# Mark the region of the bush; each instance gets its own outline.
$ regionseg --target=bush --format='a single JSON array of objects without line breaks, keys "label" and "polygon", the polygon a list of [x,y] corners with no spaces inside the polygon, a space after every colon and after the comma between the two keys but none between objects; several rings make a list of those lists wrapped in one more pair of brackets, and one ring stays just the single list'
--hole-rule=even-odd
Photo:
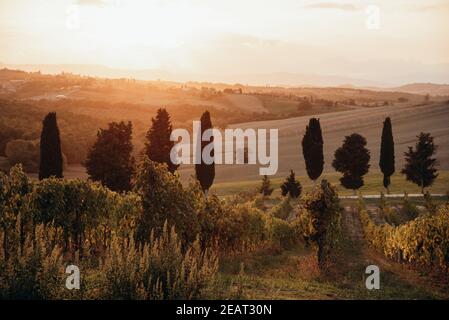
[{"label": "bush", "polygon": [[314,223],[314,219],[312,215],[303,207],[299,207],[299,211],[296,216],[292,222],[292,226],[293,226],[298,237],[302,239],[308,246],[313,239],[316,232]]},{"label": "bush", "polygon": [[404,194],[403,206],[402,204],[401,212],[402,216],[405,216],[408,220],[412,220],[418,217],[419,215],[419,211],[417,207],[409,200],[407,193]]},{"label": "bush", "polygon": [[267,197],[271,195],[274,189],[272,188],[271,183],[267,175],[264,175],[262,181],[261,185],[258,190],[265,198],[265,196]]},{"label": "bush", "polygon": [[202,251],[198,240],[187,247],[185,252],[181,248],[181,242],[178,238],[173,226],[170,232],[166,223],[160,237],[155,239],[152,232],[147,243],[139,249],[131,238],[129,242],[122,238],[113,237],[111,248],[100,271],[104,276],[101,297],[108,299],[194,299],[201,298],[210,285],[218,269],[218,256],[208,250]]},{"label": "bush", "polygon": [[381,216],[383,216],[386,222],[392,225],[396,226],[400,224],[401,220],[396,210],[390,206],[388,204],[386,200],[385,196],[383,192],[381,192],[380,197],[379,209],[380,211]]},{"label": "bush", "polygon": [[249,248],[259,244],[267,239],[266,220],[266,214],[256,206],[256,201],[250,201],[242,203],[237,203],[232,199],[227,202],[221,200],[213,194],[208,196],[208,199],[204,201],[198,211],[198,217],[201,228],[200,236],[203,247],[212,246],[217,246],[220,252],[223,253],[230,251],[237,251]]},{"label": "bush", "polygon": [[429,214],[436,214],[437,210],[437,205],[434,203],[430,194],[429,191],[426,191],[425,195],[424,193],[425,207],[426,209]]},{"label": "bush", "polygon": [[283,249],[289,249],[301,239],[298,236],[297,231],[294,224],[288,222],[282,219],[277,218],[271,215],[267,222],[267,228],[270,241],[276,246]]},{"label": "bush", "polygon": [[142,198],[142,212],[137,221],[136,238],[139,242],[147,241],[152,229],[157,237],[162,231],[165,220],[171,226],[176,226],[180,239],[184,242],[193,242],[200,231],[196,209],[198,202],[197,195],[188,190],[183,187],[178,175],[169,172],[166,165],[157,163],[145,158],[141,164],[137,174],[135,192]]},{"label": "bush", "polygon": [[308,239],[316,243],[318,248],[317,257],[320,268],[326,268],[333,251],[338,248],[341,236],[341,216],[338,196],[334,187],[329,184],[326,180],[322,180],[321,185],[314,188],[304,199],[304,207],[310,216],[309,218],[313,227],[312,231],[311,233],[309,228],[306,228]]},{"label": "bush", "polygon": [[288,196],[282,199],[280,203],[275,206],[270,210],[270,214],[277,218],[285,220],[288,218],[293,209],[290,202],[291,198]]},{"label": "bush", "polygon": [[[14,245],[8,246],[8,253],[2,248],[0,251],[0,299],[58,299],[62,298],[64,287],[64,269],[62,261],[62,253],[59,247],[52,244],[48,235],[50,230],[44,230],[43,226],[39,226],[36,230],[34,236],[34,242],[29,236],[26,240],[23,247],[19,246],[17,237]],[[20,223],[18,221],[13,234],[19,234],[19,227]],[[0,239],[5,238],[5,233],[0,231]]]}]

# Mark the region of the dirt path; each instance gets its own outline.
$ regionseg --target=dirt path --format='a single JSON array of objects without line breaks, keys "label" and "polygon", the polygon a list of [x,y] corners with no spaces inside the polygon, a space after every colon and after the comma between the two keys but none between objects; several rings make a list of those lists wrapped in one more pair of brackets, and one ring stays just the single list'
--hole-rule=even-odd
[{"label": "dirt path", "polygon": [[[348,274],[360,272],[360,268],[365,268],[370,265],[375,265],[379,267],[381,276],[381,290],[373,294],[373,298],[378,297],[388,299],[426,299],[430,298],[449,299],[449,293],[445,287],[437,280],[432,278],[423,272],[421,273],[407,265],[392,261],[368,246],[364,238],[363,231],[358,212],[353,207],[345,207],[343,212],[342,221],[342,229],[344,238],[347,242],[347,247],[343,257],[346,262],[346,271]],[[367,208],[370,215],[376,224],[381,224],[387,223],[376,208]],[[370,298],[371,294],[367,292],[367,297]]]},{"label": "dirt path", "polygon": [[343,234],[347,237],[347,241],[348,240],[355,245],[359,246],[364,240],[363,232],[360,220],[357,212],[350,207],[345,207],[342,219]]}]

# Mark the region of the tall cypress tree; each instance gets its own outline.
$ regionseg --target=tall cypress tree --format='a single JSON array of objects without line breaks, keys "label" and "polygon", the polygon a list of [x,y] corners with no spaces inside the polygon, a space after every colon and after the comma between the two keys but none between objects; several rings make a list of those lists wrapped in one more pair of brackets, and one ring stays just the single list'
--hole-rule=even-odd
[{"label": "tall cypress tree", "polygon": [[402,171],[408,181],[411,181],[421,187],[421,191],[424,195],[424,188],[430,186],[438,176],[436,167],[437,165],[437,160],[431,157],[436,153],[437,146],[434,143],[433,138],[430,134],[421,132],[418,138],[415,148],[409,147],[407,152],[405,152],[405,157],[406,163]]},{"label": "tall cypress tree", "polygon": [[167,164],[169,172],[173,173],[179,166],[179,164],[174,164],[171,162],[170,155],[171,150],[176,142],[170,140],[170,136],[172,131],[172,126],[170,116],[166,110],[162,108],[157,111],[157,114],[155,118],[152,118],[152,125],[146,134],[145,151],[146,156],[151,160],[155,162]]},{"label": "tall cypress tree", "polygon": [[134,172],[134,159],[132,156],[133,145],[132,144],[132,123],[128,122],[126,125],[123,121],[119,123],[114,122],[110,123],[107,129],[101,129],[97,134],[97,140],[89,151],[85,165],[90,178],[95,181],[99,181],[104,185],[114,191],[129,191],[131,188],[131,179]]},{"label": "tall cypress tree", "polygon": [[59,130],[57,124],[56,113],[52,112],[47,114],[43,121],[43,125],[40,142],[40,156],[39,179],[41,180],[53,176],[59,178],[63,178],[63,162]]},{"label": "tall cypress tree", "polygon": [[308,175],[311,180],[316,181],[322,173],[324,164],[323,145],[323,141],[321,128],[320,124],[319,119],[315,118],[311,118],[306,128],[304,136],[302,140],[302,149],[305,162],[306,166],[306,170]]},{"label": "tall cypress tree", "polygon": [[[204,149],[209,143],[213,142],[213,137],[211,137],[210,141],[201,141],[201,155],[199,155],[200,163],[195,165],[196,176],[199,181],[202,188],[206,195],[209,189],[212,185],[214,180],[215,174],[215,162],[208,164],[204,162],[202,155]],[[204,132],[208,129],[212,128],[212,125],[209,111],[205,111],[202,115],[200,120],[201,124],[201,133],[200,139]],[[214,151],[212,150],[210,154],[214,157]]]},{"label": "tall cypress tree", "polygon": [[379,165],[383,174],[383,184],[386,189],[389,194],[389,186],[391,182],[390,177],[395,171],[395,164],[394,143],[392,129],[391,120],[388,116],[383,123],[383,129],[381,139],[380,156]]}]

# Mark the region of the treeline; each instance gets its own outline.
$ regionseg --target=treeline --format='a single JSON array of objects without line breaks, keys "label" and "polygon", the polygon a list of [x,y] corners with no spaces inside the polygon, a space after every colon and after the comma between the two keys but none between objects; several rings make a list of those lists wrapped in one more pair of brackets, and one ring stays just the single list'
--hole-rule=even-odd
[{"label": "treeline", "polygon": [[[0,100],[0,112],[2,116],[0,118],[0,157],[7,157],[11,166],[21,162],[27,172],[38,172],[39,164],[39,150],[40,136],[42,128],[42,120],[45,116],[47,112],[40,108],[28,103],[4,100]],[[95,142],[95,134],[99,126],[107,125],[106,121],[70,112],[62,109],[58,109],[59,120],[58,125],[61,130],[60,136],[62,147],[63,156],[65,164],[80,163],[86,159],[88,148]]]},{"label": "treeline", "polygon": [[[366,147],[367,143],[366,138],[356,132],[344,138],[342,146],[335,151],[332,165],[334,169],[342,174],[340,182],[344,187],[355,191],[364,185],[364,176],[369,172],[370,164],[370,152]],[[406,179],[420,186],[423,194],[425,188],[433,184],[438,175],[437,172],[437,161],[434,157],[437,147],[434,143],[434,138],[428,133],[421,132],[417,137],[417,141],[415,147],[409,147],[407,152],[404,153],[405,160],[405,164],[400,173],[405,175]],[[321,174],[323,165],[323,159],[322,150],[323,142],[319,120],[315,119],[311,119],[303,139],[303,153],[306,164],[307,173],[313,181]],[[381,137],[381,141],[379,161],[379,166],[383,174],[383,185],[388,193],[391,182],[390,177],[395,173],[395,156],[394,141],[391,120],[388,116],[384,121]],[[304,141],[312,140],[306,144]],[[317,165],[319,170],[314,169]]]},{"label": "treeline", "polygon": [[[89,150],[85,164],[90,178],[95,181],[99,181],[114,191],[125,191],[130,190],[133,184],[135,161],[133,155],[132,124],[123,122],[117,123],[109,123],[109,129],[100,129],[97,135],[97,140]],[[332,165],[334,169],[342,174],[340,182],[344,187],[355,191],[364,185],[364,176],[369,172],[370,152],[366,147],[367,141],[362,135],[354,133],[344,138],[342,146],[335,151]],[[405,164],[400,173],[405,174],[406,179],[420,186],[423,194],[425,188],[433,184],[438,175],[437,170],[438,162],[434,156],[437,149],[432,136],[428,133],[420,133],[416,145],[405,152]],[[169,139],[173,129],[170,116],[165,109],[159,109],[145,137],[143,154],[153,161],[166,164],[170,172],[174,173],[179,165],[175,165],[171,159],[171,152],[175,143]],[[302,137],[301,145],[307,173],[311,181],[315,181],[322,175],[324,164],[323,146],[324,142],[319,119],[311,118]],[[388,116],[384,121],[381,139],[379,166],[384,176],[382,182],[388,193],[391,182],[391,177],[395,171],[395,157],[394,140],[391,120]],[[205,163],[201,156],[200,163],[195,165],[196,175],[205,194],[212,185],[215,177],[215,163]],[[293,197],[298,197],[301,192],[301,184],[296,179],[292,170],[290,175],[282,187],[283,195],[289,194]],[[213,127],[210,113],[206,111],[200,117],[202,132]],[[207,145],[213,141],[213,137],[206,141],[202,141],[200,148],[202,154]],[[44,164],[50,167],[60,166],[62,159],[58,156],[56,162]],[[52,123],[55,128],[52,132],[56,135],[54,139],[58,140],[59,135],[56,120]],[[41,166],[46,153],[42,153],[47,147],[41,143]],[[58,153],[58,147],[49,154]],[[47,144],[53,148],[57,144],[53,143]],[[39,177],[50,177],[45,174]],[[261,190],[265,194],[269,190]],[[46,128],[44,120],[44,132]],[[268,180],[262,183],[267,184]]]},{"label": "treeline", "polygon": [[[27,173],[37,173],[39,166],[39,140],[42,127],[42,120],[50,109],[58,114],[58,123],[61,133],[62,152],[65,165],[83,164],[87,157],[89,149],[95,142],[96,134],[100,128],[107,128],[111,119],[133,119],[133,157],[138,158],[145,146],[144,139],[149,127],[146,123],[151,123],[151,114],[156,114],[159,107],[127,103],[110,103],[102,101],[71,100],[67,99],[53,101],[49,100],[29,101],[21,102],[17,101],[0,99],[0,111],[2,115],[0,119],[0,157],[6,157],[8,161],[8,166],[1,166],[0,170],[8,170],[10,166],[21,163]],[[199,119],[204,111],[205,107],[186,104],[170,105],[169,109],[175,116],[172,120],[174,127],[191,129],[191,120]],[[229,124],[253,120],[256,115],[237,110],[219,110],[209,105],[208,110],[221,116],[213,123],[217,127],[222,128]]]},{"label": "treeline", "polygon": [[[143,153],[152,160],[167,164],[171,173],[175,169],[170,159],[170,153],[173,143],[169,138],[173,128],[171,117],[165,109],[159,109],[145,135],[141,132],[143,128],[139,127],[138,137],[133,137],[133,126],[130,122],[110,123],[108,128],[98,130],[96,142],[94,137],[82,138],[99,126],[92,118],[80,116],[75,118],[72,114],[62,112],[64,118],[54,125],[59,128],[61,122],[60,142],[63,167],[68,163],[79,161],[86,165],[87,171],[92,180],[101,182],[113,190],[131,190],[136,159],[140,160]],[[38,137],[40,129],[35,123],[38,116],[42,116],[42,111],[35,109],[25,109],[30,106],[15,103],[14,108],[0,104],[7,114],[14,109],[14,118],[25,126],[23,130],[17,123],[8,121],[8,116],[1,122],[0,153],[2,146],[12,164],[22,163],[27,171],[31,168],[37,171],[39,158],[43,156],[39,150],[45,149]],[[340,181],[345,188],[356,190],[364,185],[363,177],[369,172],[370,151],[366,148],[366,138],[355,133],[344,138],[342,146],[336,150],[332,165],[335,170],[342,173]],[[437,161],[434,156],[437,148],[430,133],[421,133],[414,148],[410,146],[405,155],[406,164],[401,171],[407,179],[421,187],[422,191],[433,183],[437,176]],[[311,118],[301,141],[303,155],[308,176],[314,182],[321,174],[324,166],[323,147],[324,143],[319,119]],[[391,181],[390,177],[395,173],[395,156],[393,130],[390,118],[386,118],[382,129],[379,167],[384,175],[383,184],[388,193]],[[204,190],[209,189],[214,179],[214,164],[196,166],[197,176],[202,176],[202,181],[210,180]],[[213,127],[210,114],[204,111],[201,116],[203,128]],[[199,169],[209,167],[209,173],[198,175]],[[71,130],[79,130],[79,134]],[[205,140],[203,147],[209,142]],[[136,143],[140,147],[135,150]],[[48,166],[60,165],[53,163]],[[12,136],[19,138],[11,140]],[[18,113],[25,115],[21,118]],[[77,122],[82,120],[82,124]]]},{"label": "treeline", "polygon": [[[361,135],[354,133],[344,138],[342,146],[335,151],[332,165],[334,169],[342,174],[340,181],[342,186],[355,192],[364,185],[364,176],[369,172],[371,155],[366,146],[368,141]],[[436,153],[437,147],[434,143],[434,138],[428,133],[420,133],[417,137],[417,141],[414,147],[409,147],[408,151],[404,153],[405,164],[401,171],[407,179],[420,187],[423,194],[426,187],[431,186],[438,176]],[[315,182],[321,176],[324,166],[323,148],[324,144],[320,122],[318,118],[311,118],[301,141],[302,152],[308,177]],[[391,183],[391,177],[395,171],[395,150],[391,120],[388,116],[384,121],[381,136],[379,167],[383,175],[382,183],[388,194]],[[295,174],[292,169],[290,174],[281,186],[282,196],[289,194],[292,198],[297,198],[301,193],[301,183],[295,179]],[[273,191],[268,177],[264,176],[259,190],[261,194],[270,195]]]}]

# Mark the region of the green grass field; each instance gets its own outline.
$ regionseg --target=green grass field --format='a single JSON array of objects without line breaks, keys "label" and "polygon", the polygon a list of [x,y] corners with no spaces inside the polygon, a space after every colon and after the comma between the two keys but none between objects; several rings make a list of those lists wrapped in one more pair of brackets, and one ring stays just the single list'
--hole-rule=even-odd
[{"label": "green grass field", "polygon": [[[261,180],[249,180],[245,181],[237,181],[214,184],[212,188],[219,196],[225,196],[247,191],[252,191],[259,187]],[[420,188],[416,185],[410,182],[406,181],[403,175],[397,173],[392,176],[391,180],[390,193],[402,193],[405,191],[410,194],[415,193],[421,193]],[[384,190],[382,183],[382,176],[380,172],[375,172],[367,175],[364,180],[366,184],[358,190],[365,195],[378,194]],[[440,171],[438,177],[432,186],[426,189],[431,193],[446,194],[449,190],[449,171]],[[326,179],[337,186],[340,195],[352,195],[353,191],[344,188],[339,182],[340,174],[336,173],[325,173],[319,179]],[[313,182],[306,176],[298,176],[297,179],[301,182],[304,192],[310,191],[313,186]],[[280,186],[286,178],[271,178],[272,185],[275,189],[273,195],[280,195]]]},{"label": "green grass field", "polygon": [[[314,250],[300,245],[283,252],[263,251],[245,254],[231,259],[224,259],[221,264],[218,291],[223,291],[222,295],[237,299],[370,299],[448,299],[448,293],[445,287],[424,274],[410,269],[405,269],[403,265],[385,258],[371,249],[365,247],[360,243],[354,243],[344,238],[342,249],[337,259],[335,269],[328,273],[320,271],[317,265]],[[364,283],[365,269],[368,264],[376,264],[382,269],[382,290],[367,290]]]}]

